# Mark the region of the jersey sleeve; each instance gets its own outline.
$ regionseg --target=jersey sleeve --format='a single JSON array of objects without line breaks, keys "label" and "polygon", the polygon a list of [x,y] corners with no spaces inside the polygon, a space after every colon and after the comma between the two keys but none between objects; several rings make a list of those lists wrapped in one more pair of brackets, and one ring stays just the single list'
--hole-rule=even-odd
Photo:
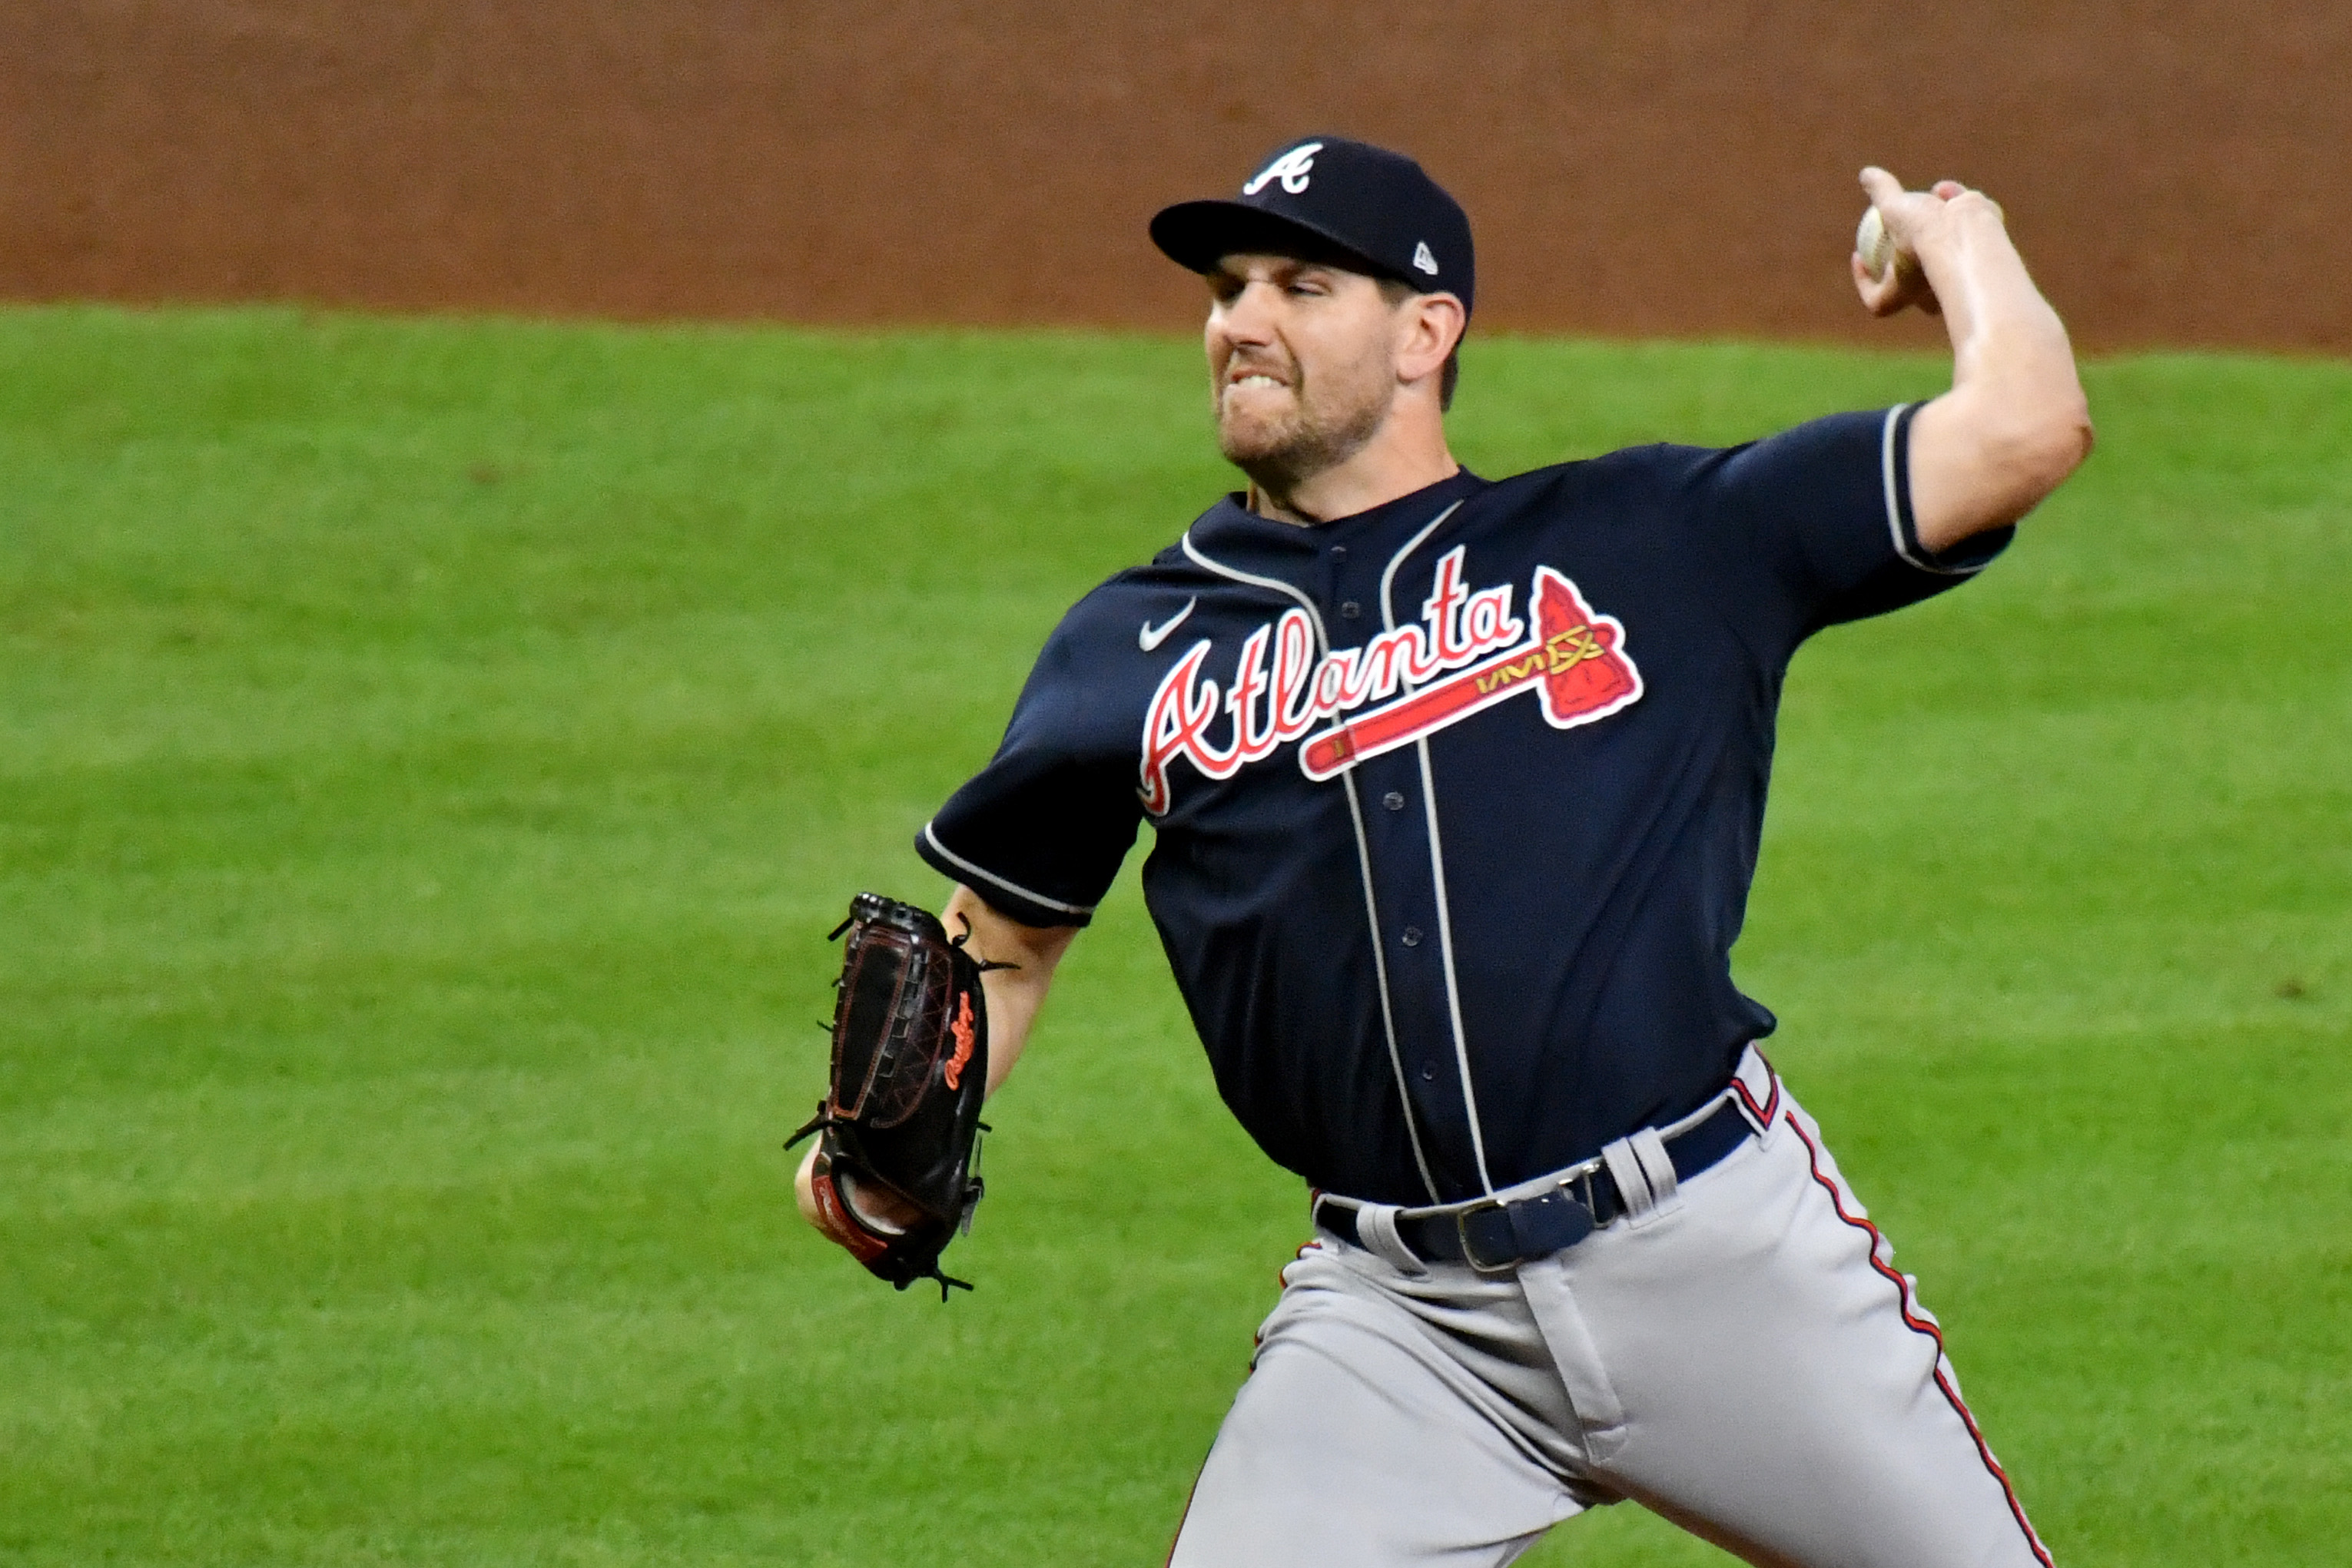
[{"label": "jersey sleeve", "polygon": [[917,836],[915,849],[935,870],[970,887],[994,909],[1023,925],[1044,927],[1087,925],[1133,841],[1141,817],[1132,737],[1118,725],[1117,695],[1095,690],[1087,674],[1100,663],[1088,655],[1084,601],[1048,639],[1024,688],[998,751],[984,769],[957,790]]},{"label": "jersey sleeve", "polygon": [[1911,425],[1918,404],[1878,412],[1829,415],[1753,444],[1708,455],[1692,476],[1694,517],[1710,542],[1723,611],[1745,634],[1784,653],[1822,627],[1886,612],[1947,591],[1979,572],[2006,548],[2014,532],[2010,527],[1979,534],[1938,555],[1920,544],[1911,507],[1908,454]]}]

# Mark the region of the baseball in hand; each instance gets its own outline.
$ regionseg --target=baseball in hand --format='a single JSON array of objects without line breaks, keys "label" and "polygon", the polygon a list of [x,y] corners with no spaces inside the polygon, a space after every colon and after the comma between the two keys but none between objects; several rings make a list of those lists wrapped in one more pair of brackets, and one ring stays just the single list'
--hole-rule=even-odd
[{"label": "baseball in hand", "polygon": [[1874,205],[1865,211],[1856,232],[1855,247],[1870,277],[1874,281],[1885,280],[1891,267],[1902,273],[1916,272],[1919,267],[1916,256],[1898,247],[1885,226],[1878,208]]}]

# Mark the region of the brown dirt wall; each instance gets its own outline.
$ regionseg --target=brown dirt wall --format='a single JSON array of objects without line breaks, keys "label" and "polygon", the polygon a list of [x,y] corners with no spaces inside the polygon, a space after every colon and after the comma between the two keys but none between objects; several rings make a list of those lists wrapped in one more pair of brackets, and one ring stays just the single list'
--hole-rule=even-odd
[{"label": "brown dirt wall", "polygon": [[1164,201],[1227,189],[1292,133],[1333,129],[1408,148],[1464,198],[1478,229],[1483,329],[1926,341],[1931,326],[1874,329],[1860,319],[1843,274],[1863,162],[1880,161],[1916,184],[1949,173],[1997,194],[2037,275],[2088,346],[2225,345],[2352,352],[2352,5],[2340,0],[2088,4],[2088,0],[1932,0],[1906,8],[1811,0],[1452,4],[1088,5],[1049,0],[12,0],[0,10],[0,298],[302,300],[374,307],[841,322],[1080,322],[1186,329],[1199,289],[1150,250],[1143,222]]}]

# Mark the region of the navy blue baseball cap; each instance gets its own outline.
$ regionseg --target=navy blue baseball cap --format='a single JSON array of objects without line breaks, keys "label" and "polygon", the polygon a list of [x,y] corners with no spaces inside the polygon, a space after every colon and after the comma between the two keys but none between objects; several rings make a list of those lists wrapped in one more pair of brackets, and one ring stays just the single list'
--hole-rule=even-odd
[{"label": "navy blue baseball cap", "polygon": [[1467,312],[1474,307],[1475,263],[1470,225],[1462,206],[1412,160],[1403,154],[1343,137],[1326,135],[1303,138],[1281,148],[1242,186],[1237,198],[1190,201],[1161,209],[1149,225],[1152,241],[1171,258],[1193,272],[1207,273],[1227,254],[1261,252],[1330,261],[1431,292],[1453,292]]}]

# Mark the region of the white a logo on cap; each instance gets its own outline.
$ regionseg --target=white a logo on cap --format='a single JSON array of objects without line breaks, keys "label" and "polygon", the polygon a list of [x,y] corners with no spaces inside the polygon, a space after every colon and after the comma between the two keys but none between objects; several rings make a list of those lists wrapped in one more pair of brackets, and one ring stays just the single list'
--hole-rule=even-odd
[{"label": "white a logo on cap", "polygon": [[1412,258],[1413,267],[1433,277],[1439,273],[1440,268],[1430,248],[1424,240],[1417,244]]},{"label": "white a logo on cap", "polygon": [[1318,141],[1302,144],[1282,153],[1243,186],[1242,194],[1246,196],[1257,194],[1265,185],[1278,178],[1285,192],[1294,195],[1307,190],[1315,155],[1322,150],[1323,144]]}]

